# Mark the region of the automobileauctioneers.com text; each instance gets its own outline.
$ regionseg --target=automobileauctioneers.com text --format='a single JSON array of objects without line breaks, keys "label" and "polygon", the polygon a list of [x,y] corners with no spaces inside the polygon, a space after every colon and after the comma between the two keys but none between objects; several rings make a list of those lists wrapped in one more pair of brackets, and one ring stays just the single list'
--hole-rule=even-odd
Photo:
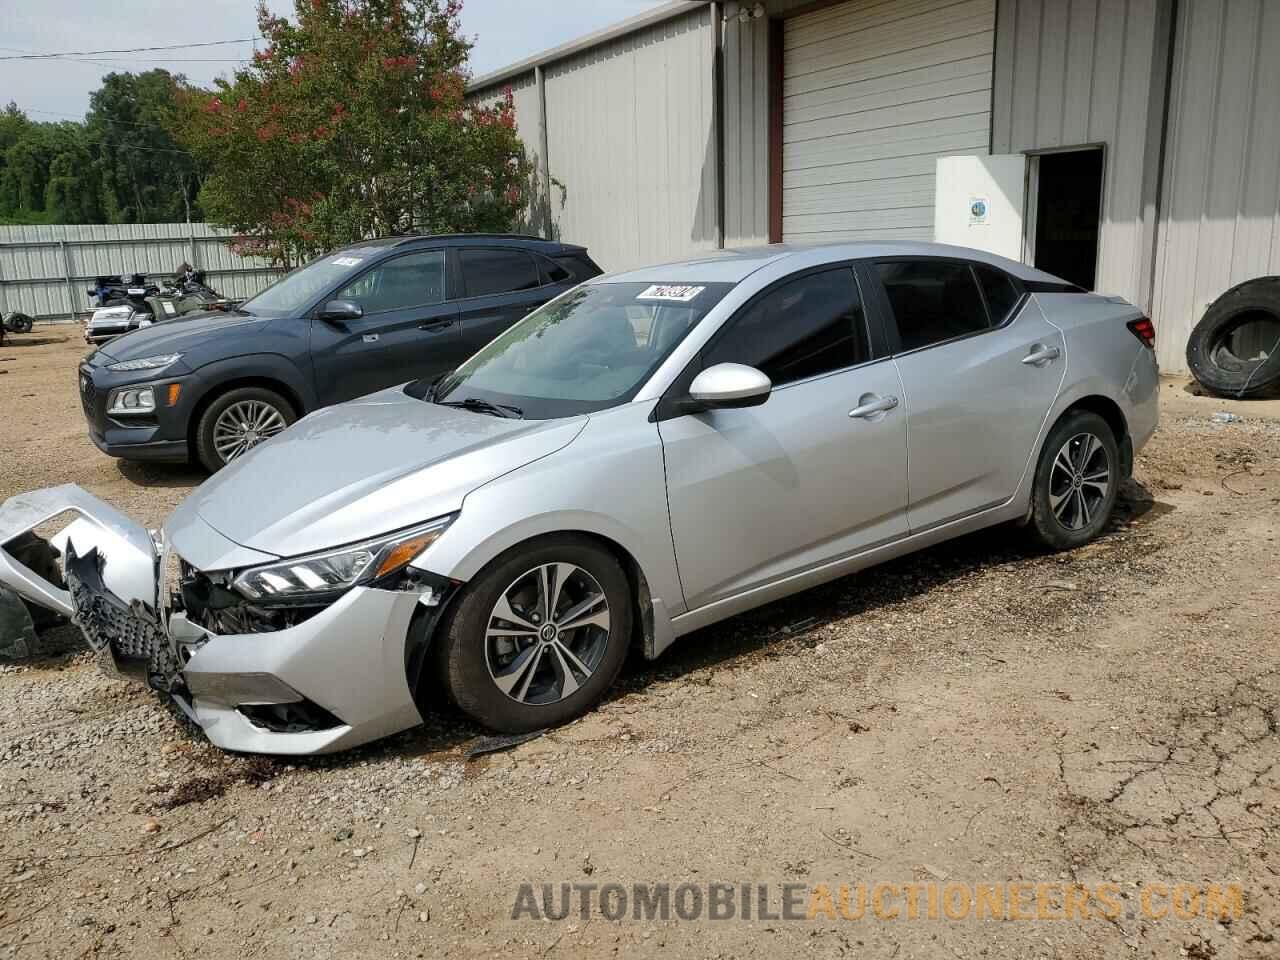
[{"label": "automobileauctioneers.com text", "polygon": [[1033,922],[1107,920],[1140,916],[1149,920],[1190,920],[1200,917],[1231,922],[1244,916],[1244,889],[1238,881],[1218,884],[1149,882],[1128,888],[1116,882],[1082,883],[1016,881],[972,884],[959,882],[882,882],[844,883],[607,883],[524,883],[519,887],[512,908],[511,919],[562,920],[572,917],[586,921],[596,914],[610,921],[624,920],[899,921],[1013,920]]}]

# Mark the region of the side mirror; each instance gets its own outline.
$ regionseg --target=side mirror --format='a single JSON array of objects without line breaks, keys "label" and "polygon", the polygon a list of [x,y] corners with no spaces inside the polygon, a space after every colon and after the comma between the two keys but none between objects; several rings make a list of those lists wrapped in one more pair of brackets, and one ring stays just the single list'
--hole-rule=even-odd
[{"label": "side mirror", "polygon": [[344,300],[331,300],[324,304],[317,315],[322,320],[337,323],[358,319],[364,314],[360,305],[354,301]]},{"label": "side mirror", "polygon": [[750,407],[762,404],[769,398],[772,388],[771,380],[759,370],[746,365],[734,363],[720,363],[706,369],[697,375],[690,386],[689,392],[692,405],[698,409],[717,409]]}]

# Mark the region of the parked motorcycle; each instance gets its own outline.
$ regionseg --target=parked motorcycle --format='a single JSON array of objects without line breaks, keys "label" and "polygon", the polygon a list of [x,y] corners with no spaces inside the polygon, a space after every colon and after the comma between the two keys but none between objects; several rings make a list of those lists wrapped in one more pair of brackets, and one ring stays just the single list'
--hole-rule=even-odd
[{"label": "parked motorcycle", "polygon": [[92,344],[102,343],[153,322],[154,314],[146,299],[160,292],[160,286],[148,282],[144,274],[137,273],[130,275],[96,277],[94,286],[86,291],[96,307],[85,328],[85,341]]}]

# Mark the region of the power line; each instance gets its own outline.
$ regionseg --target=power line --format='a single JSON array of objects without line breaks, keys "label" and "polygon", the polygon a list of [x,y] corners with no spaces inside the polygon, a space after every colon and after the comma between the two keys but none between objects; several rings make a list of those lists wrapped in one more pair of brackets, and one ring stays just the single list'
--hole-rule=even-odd
[{"label": "power line", "polygon": [[69,51],[48,53],[24,52],[0,56],[0,60],[40,60],[70,57],[85,57],[109,54],[150,52],[255,42],[263,37],[250,37],[237,39],[155,46],[81,51]]}]

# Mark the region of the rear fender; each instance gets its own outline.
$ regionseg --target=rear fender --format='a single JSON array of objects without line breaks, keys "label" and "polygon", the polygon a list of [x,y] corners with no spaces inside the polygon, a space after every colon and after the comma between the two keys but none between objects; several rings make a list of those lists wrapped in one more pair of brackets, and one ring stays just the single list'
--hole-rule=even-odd
[{"label": "rear fender", "polygon": [[0,583],[31,602],[73,619],[75,611],[70,594],[62,585],[53,583],[19,561],[7,548],[13,540],[68,511],[77,514],[76,520],[50,538],[50,544],[65,555],[68,541],[82,557],[96,547],[105,562],[103,577],[106,587],[128,605],[136,600],[154,609],[157,602],[157,555],[155,545],[147,529],[76,485],[69,484],[14,496],[0,506]]}]

